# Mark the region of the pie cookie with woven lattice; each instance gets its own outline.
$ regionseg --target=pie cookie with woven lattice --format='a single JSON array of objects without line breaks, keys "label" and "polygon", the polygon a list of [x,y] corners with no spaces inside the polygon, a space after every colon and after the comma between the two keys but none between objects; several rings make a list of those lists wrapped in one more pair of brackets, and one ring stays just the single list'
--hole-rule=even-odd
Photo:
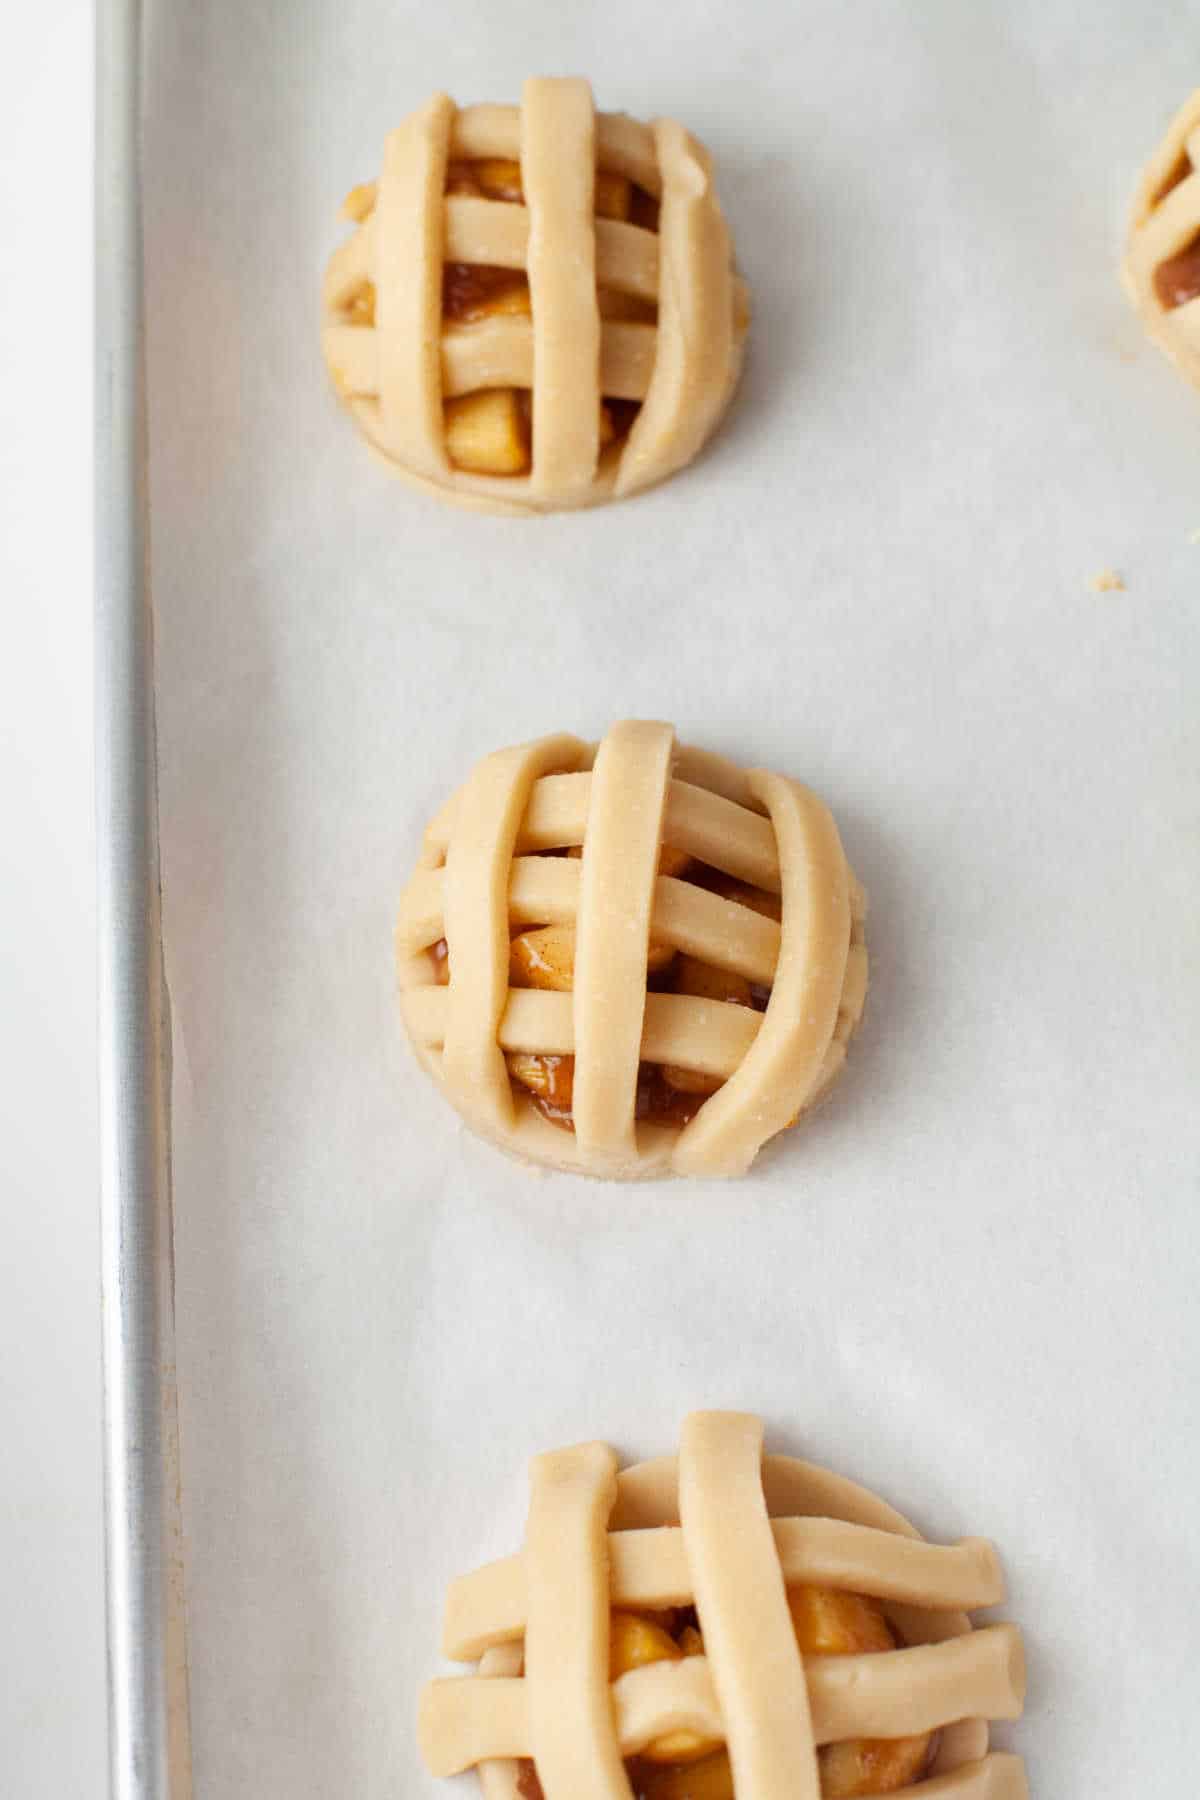
[{"label": "pie cookie with woven lattice", "polygon": [[1013,1755],[989,1751],[988,1720],[1014,1720],[1023,1710],[1024,1666],[1020,1634],[1010,1623],[974,1628],[964,1609],[998,1604],[1004,1587],[994,1548],[982,1539],[931,1545],[881,1499],[822,1468],[788,1457],[763,1455],[763,1424],[749,1414],[699,1413],[684,1420],[679,1454],[618,1471],[617,1455],[603,1443],[586,1444],[535,1458],[524,1546],[520,1554],[455,1580],[448,1593],[443,1648],[449,1659],[478,1662],[475,1675],[433,1681],[421,1694],[418,1731],[423,1759],[438,1777],[477,1768],[486,1800],[839,1800],[878,1794],[913,1794],[920,1800],[1027,1800],[1023,1764]]},{"label": "pie cookie with woven lattice", "polygon": [[706,151],[682,126],[666,119],[647,125],[621,114],[596,114],[589,85],[580,79],[530,79],[520,106],[481,105],[460,109],[439,93],[387,137],[379,182],[353,190],[343,210],[357,228],[329,261],[323,288],[323,350],[336,387],[369,442],[400,472],[455,501],[492,510],[534,512],[587,505],[647,489],[690,462],[715,429],[736,387],[749,315],[749,292],[737,274]]},{"label": "pie cookie with woven lattice", "polygon": [[671,1174],[730,1175],[747,1169],[763,1142],[796,1120],[834,1081],[863,1010],[869,970],[863,932],[865,897],[847,863],[836,826],[822,802],[798,782],[679,745],[666,723],[618,723],[598,747],[557,735],[487,756],[429,826],[420,863],[401,900],[396,939],[403,1016],[417,1055],[471,1127],[512,1153],[553,1166],[619,1178]]},{"label": "pie cookie with woven lattice", "polygon": [[1196,91],[1177,115],[1161,145],[1146,168],[1138,194],[1123,272],[1125,284],[1150,334],[1190,380],[1200,386],[1200,89]]}]

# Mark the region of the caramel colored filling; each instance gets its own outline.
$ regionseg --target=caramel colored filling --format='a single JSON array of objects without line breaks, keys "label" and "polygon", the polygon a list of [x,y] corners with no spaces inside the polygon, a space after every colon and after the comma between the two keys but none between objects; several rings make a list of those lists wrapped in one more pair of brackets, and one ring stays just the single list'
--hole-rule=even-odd
[{"label": "caramel colored filling", "polygon": [[460,469],[484,474],[505,475],[525,473],[531,465],[532,437],[528,392],[522,389],[483,389],[445,401],[443,409],[446,449],[451,462]]},{"label": "caramel colored filling", "polygon": [[[682,993],[765,1011],[770,989],[755,987],[740,975],[711,966],[651,942],[647,962],[647,988],[653,991]],[[723,1083],[717,1077],[675,1066],[644,1063],[640,1065],[634,1113],[638,1121],[683,1128]],[[513,937],[510,947],[510,985],[569,991],[573,988],[575,936],[572,926],[549,926],[523,930]],[[573,1130],[571,1099],[574,1061],[573,1057],[509,1056],[509,1076],[530,1093],[536,1106],[552,1123]],[[778,920],[781,908],[777,897],[733,880],[693,862],[681,853],[665,847],[660,856],[660,872],[688,879]],[[542,1065],[555,1064],[551,1073]]]},{"label": "caramel colored filling", "polygon": [[[902,1738],[846,1740],[817,1750],[823,1800],[851,1800],[890,1793],[922,1781],[928,1773],[937,1747],[937,1732]],[[735,1793],[730,1760],[723,1746],[689,1731],[678,1731],[653,1742],[626,1764],[636,1800],[734,1800]],[[789,1590],[788,1599],[798,1646],[806,1656],[883,1653],[898,1647],[899,1640],[877,1601],[863,1596],[814,1586],[800,1586]],[[610,1679],[646,1664],[704,1654],[703,1638],[695,1609],[688,1607],[650,1615],[614,1611],[610,1621]],[[533,1762],[526,1760],[521,1764],[517,1789],[523,1800],[544,1800]]]},{"label": "caramel colored filling", "polygon": [[[661,945],[650,943],[647,962],[647,988],[652,991],[685,994],[765,1012],[771,989]],[[509,986],[567,992],[574,988],[575,929],[570,924],[524,927],[510,938]],[[703,1103],[724,1084],[719,1078],[681,1067],[643,1063],[639,1069],[634,1115],[639,1120],[681,1129],[695,1117]],[[513,1086],[525,1092],[548,1120],[565,1130],[573,1130],[574,1056],[511,1052],[506,1059]],[[778,921],[781,915],[779,897],[737,881],[666,846],[660,853],[659,873],[682,877]],[[439,985],[449,981],[449,953],[444,938],[430,952]],[[578,849],[565,853],[577,858]]]},{"label": "caramel colored filling", "polygon": [[[482,389],[444,402],[445,445],[451,465],[466,472],[496,476],[527,475],[533,464],[531,410],[526,389]],[[443,270],[442,317],[448,330],[467,330],[494,317],[532,317],[530,290],[525,270],[450,262]],[[519,162],[493,158],[450,163],[445,193],[523,205],[524,195]],[[633,223],[657,231],[659,203],[626,177],[598,169],[595,180],[595,216]],[[599,405],[599,444],[602,452],[626,438],[640,409],[637,402],[604,398]],[[602,319],[655,324],[658,310],[653,303],[603,287],[596,294]],[[342,309],[346,324],[369,328],[375,326],[376,294],[373,282],[364,280]],[[360,225],[375,208],[375,187],[366,183],[352,190],[343,205],[343,215]]]},{"label": "caramel colored filling", "polygon": [[1164,308],[1169,310],[1179,307],[1200,296],[1200,233],[1188,246],[1159,265],[1155,272],[1154,280],[1157,297]]},{"label": "caramel colored filling", "polygon": [[482,265],[450,263],[443,270],[443,320],[454,325],[471,324],[496,316],[531,316],[530,290],[524,272]]},{"label": "caramel colored filling", "polygon": [[1156,208],[1178,186],[1185,180],[1192,171],[1192,165],[1188,154],[1185,150],[1180,152],[1179,157],[1161,186],[1155,194],[1152,205]]},{"label": "caramel colored filling", "polygon": [[[492,158],[449,163],[445,190],[448,195],[486,198],[516,204],[525,203],[520,163],[511,160]],[[593,206],[596,217],[643,223],[647,212],[646,203],[653,209],[654,224],[650,228],[657,229],[657,205],[626,177],[602,170],[596,170]],[[642,217],[634,218],[635,196],[640,196]]]},{"label": "caramel colored filling", "polygon": [[[678,994],[766,1013],[772,987],[651,940],[647,954],[646,985],[649,992]],[[573,923],[510,927],[508,987],[573,992],[576,937]],[[634,1099],[636,1120],[681,1129],[695,1117],[704,1103],[724,1085],[721,1077],[681,1066],[640,1062]],[[513,1092],[529,1100],[554,1125],[573,1132],[574,1056],[510,1050],[505,1057]],[[670,846],[660,848],[658,873],[687,882],[780,923],[780,896],[738,880]],[[844,988],[834,1036],[843,1051],[860,1023],[865,964]],[[446,986],[450,979],[449,947],[443,937],[428,949],[435,983]],[[861,959],[865,936],[861,915],[850,920],[849,949]],[[580,858],[581,848],[542,851],[543,856]],[[496,391],[487,398],[509,400],[508,391]],[[787,1124],[796,1125],[804,1106]]]},{"label": "caramel colored filling", "polygon": [[[499,475],[528,473],[533,453],[527,396],[520,394],[520,409],[498,403],[500,393],[518,394],[518,390],[491,390],[488,407],[469,411],[470,435],[465,456],[461,436],[450,429],[450,408],[475,400],[476,395],[447,404],[447,450],[453,466],[472,472]],[[452,329],[466,328],[496,316],[531,316],[530,292],[525,272],[471,264],[449,264],[443,276],[443,320]],[[447,172],[446,193],[518,204],[525,202],[519,162],[502,159],[451,162]],[[637,223],[657,230],[658,204],[626,177],[598,169],[595,180],[594,209],[597,217]],[[654,323],[658,310],[644,301],[601,288],[597,296],[602,318]],[[626,437],[638,410],[636,403],[604,401],[600,408],[600,450]]]}]

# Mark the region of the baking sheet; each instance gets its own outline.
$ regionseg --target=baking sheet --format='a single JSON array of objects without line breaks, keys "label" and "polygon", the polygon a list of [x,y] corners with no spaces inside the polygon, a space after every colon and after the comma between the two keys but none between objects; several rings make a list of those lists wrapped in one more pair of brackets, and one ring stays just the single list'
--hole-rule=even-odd
[{"label": "baking sheet", "polygon": [[[433,1795],[412,1741],[416,1688],[434,1669],[445,1581],[519,1541],[527,1457],[541,1447],[602,1435],[631,1457],[672,1447],[685,1410],[727,1403],[763,1411],[775,1442],[876,1487],[938,1538],[982,1532],[999,1542],[1032,1658],[1029,1714],[1013,1732],[1039,1795],[1175,1792],[1197,1763],[1197,1199],[1200,1186],[1197,723],[1200,587],[1197,399],[1146,344],[1116,285],[1114,261],[1138,167],[1195,78],[1193,6],[1072,5],[584,5],[157,2],[150,17],[147,211],[152,495],[167,961],[173,1009],[179,1357],[197,1797]],[[559,727],[595,735],[626,714],[673,718],[683,738],[804,777],[830,801],[872,901],[869,1018],[832,1102],[740,1182],[621,1188],[529,1174],[469,1137],[409,1061],[393,1001],[390,922],[425,819],[484,751]],[[516,97],[527,71],[590,73],[602,106],[680,116],[710,143],[758,316],[738,410],[699,467],[637,503],[532,523],[468,517],[411,493],[371,462],[328,394],[317,347],[317,286],[343,190],[375,173],[384,131],[437,85],[465,101]],[[1126,589],[1094,592],[1088,578],[1111,566]]]}]

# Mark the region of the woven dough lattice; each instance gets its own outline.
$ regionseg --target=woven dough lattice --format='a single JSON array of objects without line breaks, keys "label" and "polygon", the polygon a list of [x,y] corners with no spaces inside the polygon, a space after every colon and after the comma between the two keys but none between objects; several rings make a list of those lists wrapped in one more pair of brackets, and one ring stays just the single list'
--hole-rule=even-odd
[{"label": "woven dough lattice", "polygon": [[[488,1800],[511,1800],[524,1790],[520,1759],[531,1759],[545,1800],[632,1800],[628,1759],[671,1733],[690,1732],[726,1746],[736,1800],[820,1800],[818,1747],[840,1741],[940,1731],[929,1776],[901,1790],[927,1800],[1024,1800],[1028,1790],[1019,1758],[989,1751],[987,1720],[1016,1718],[1023,1705],[1024,1671],[1019,1632],[1007,1623],[974,1629],[962,1609],[1000,1601],[1003,1581],[992,1546],[975,1539],[944,1547],[927,1544],[886,1504],[845,1480],[796,1459],[763,1456],[762,1424],[750,1415],[701,1412],[684,1421],[679,1455],[618,1472],[615,1454],[599,1443],[539,1456],[532,1465],[529,1519],[522,1553],[455,1581],[449,1592],[443,1650],[453,1660],[480,1660],[476,1676],[432,1681],[420,1698],[419,1739],[429,1769],[444,1777],[478,1766]],[[902,1648],[868,1655],[801,1656],[789,1613],[788,1587],[799,1582],[873,1596],[883,1603]],[[695,1605],[704,1653],[635,1667],[610,1682],[609,1641],[613,1608],[659,1609]]]},{"label": "woven dough lattice", "polygon": [[1134,210],[1134,220],[1123,270],[1126,286],[1150,334],[1190,380],[1200,386],[1200,88],[1182,108],[1145,171]]},{"label": "woven dough lattice", "polygon": [[[677,745],[670,725],[636,721],[618,724],[598,747],[559,735],[488,756],[427,830],[422,861],[400,901],[397,944],[403,1014],[415,1051],[472,1127],[515,1154],[561,1167],[621,1178],[667,1173],[728,1175],[745,1170],[765,1140],[791,1123],[834,1080],[862,1011],[868,976],[861,922],[865,906],[830,813],[798,782]],[[574,955],[567,992],[510,984],[513,937],[524,926],[566,927]],[[512,1056],[574,1060],[570,1131],[551,1121],[509,1077]],[[685,1121],[645,1113],[646,1069],[667,1070],[682,1085],[710,1093]],[[647,968],[656,955],[680,958],[705,976],[688,991],[656,991]],[[440,985],[433,949],[448,951],[449,985]]]},{"label": "woven dough lattice", "polygon": [[[623,115],[596,114],[589,85],[578,79],[530,79],[519,107],[483,105],[460,109],[440,93],[388,135],[379,182],[351,197],[358,228],[330,259],[323,287],[323,349],[336,385],[367,438],[399,470],[455,500],[496,510],[537,511],[584,505],[636,492],[662,480],[693,458],[715,427],[736,385],[749,313],[749,293],[733,268],[730,242],[705,149],[669,119],[647,126]],[[528,474],[475,472],[452,461],[445,406],[471,394],[519,392],[528,395],[533,458]],[[497,270],[524,271],[517,304],[466,324],[446,310],[444,282],[451,269],[482,279]],[[455,184],[454,171],[491,170],[501,163],[512,171],[509,186]],[[630,193],[642,202],[640,216],[598,216],[599,207],[628,214]],[[625,408],[620,430],[601,399]]]}]

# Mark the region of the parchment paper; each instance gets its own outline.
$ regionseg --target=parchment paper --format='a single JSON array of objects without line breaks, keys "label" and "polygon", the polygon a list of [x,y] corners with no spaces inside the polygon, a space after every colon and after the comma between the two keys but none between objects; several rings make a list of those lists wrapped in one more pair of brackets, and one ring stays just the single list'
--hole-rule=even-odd
[{"label": "parchment paper", "polygon": [[[531,1453],[597,1435],[634,1457],[673,1447],[686,1410],[725,1403],[763,1411],[775,1442],[869,1483],[939,1539],[980,1532],[999,1542],[1030,1651],[1030,1711],[1013,1731],[1042,1797],[1183,1794],[1200,1766],[1197,1383],[1200,623],[1200,399],[1145,345],[1114,270],[1136,171],[1200,72],[1194,5],[940,4],[382,4],[380,0],[157,0],[150,23],[148,215],[152,492],[167,943],[175,1032],[175,1177],[185,1517],[197,1800],[432,1796],[412,1736],[416,1689],[436,1668],[442,1594],[450,1575],[518,1546]],[[741,1182],[624,1188],[532,1175],[469,1137],[408,1057],[394,1004],[390,925],[425,820],[482,752],[562,726],[593,736],[628,714],[674,719],[683,738],[804,777],[830,801],[872,901],[869,1017],[834,1100]],[[527,71],[590,73],[602,106],[679,116],[708,141],[758,314],[737,414],[696,469],[639,502],[527,524],[469,517],[412,493],[372,462],[328,393],[317,347],[317,285],[345,188],[376,173],[384,132],[437,85],[463,100],[515,98]],[[1109,566],[1125,591],[1091,590]]]}]

